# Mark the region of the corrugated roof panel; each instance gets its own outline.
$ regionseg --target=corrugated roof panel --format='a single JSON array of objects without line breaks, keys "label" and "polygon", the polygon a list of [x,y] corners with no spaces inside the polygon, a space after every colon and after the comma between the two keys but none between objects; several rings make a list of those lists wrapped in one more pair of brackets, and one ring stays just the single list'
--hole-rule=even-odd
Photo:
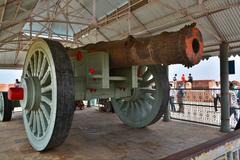
[{"label": "corrugated roof panel", "polygon": [[226,0],[207,0],[209,1],[204,1],[204,5],[209,12],[210,10],[210,12],[217,8],[220,8],[229,4],[228,3]]},{"label": "corrugated roof panel", "polygon": [[234,41],[240,39],[240,29],[239,31],[240,25],[240,8],[234,8],[226,10],[210,15],[211,16],[213,20],[216,25],[216,27],[223,35],[225,39],[225,40],[230,41]]},{"label": "corrugated roof panel", "polygon": [[[111,13],[114,10],[119,7],[128,2],[128,0],[120,0],[114,1],[110,0],[112,1],[106,0],[96,0],[96,18],[99,19],[102,17],[106,16],[106,15]],[[77,2],[83,4],[92,14],[93,12],[93,1],[85,0],[77,0]]]},{"label": "corrugated roof panel", "polygon": [[197,19],[197,26],[203,34],[201,35],[203,35],[203,39],[205,44],[210,44],[208,43],[214,44],[218,42],[218,38],[217,40],[215,36],[217,36],[218,35],[214,28],[212,26],[209,21],[206,17],[202,17],[202,18]]},{"label": "corrugated roof panel", "polygon": [[142,23],[146,24],[151,22],[155,20],[173,13],[174,11],[171,10],[164,7],[159,3],[156,0],[155,2],[151,2],[155,4],[153,5],[154,4],[149,4],[144,6],[140,9],[139,10],[135,10],[133,13],[142,21]]},{"label": "corrugated roof panel", "polygon": [[[120,23],[119,25],[117,24],[112,24],[113,25],[109,25],[101,28],[102,33],[110,39],[114,39],[112,38],[118,36],[116,35],[121,35],[123,33],[121,29],[122,28]],[[119,28],[116,28],[117,25],[118,25]]]}]

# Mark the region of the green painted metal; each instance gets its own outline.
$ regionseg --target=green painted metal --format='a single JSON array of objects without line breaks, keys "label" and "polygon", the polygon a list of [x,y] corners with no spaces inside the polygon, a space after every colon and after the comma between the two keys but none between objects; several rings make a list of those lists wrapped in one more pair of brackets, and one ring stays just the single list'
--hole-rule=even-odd
[{"label": "green painted metal", "polygon": [[[40,151],[53,147],[62,143],[66,137],[64,132],[68,132],[71,125],[71,123],[69,124],[70,126],[66,126],[71,120],[73,113],[74,102],[72,97],[74,97],[73,91],[73,87],[70,83],[74,80],[68,78],[72,76],[71,70],[64,70],[65,68],[60,66],[70,64],[70,62],[65,54],[64,49],[59,43],[45,40],[38,40],[33,43],[28,52],[25,62],[22,77],[22,81],[21,85],[24,90],[24,100],[20,101],[23,110],[23,114],[24,124],[28,139],[35,150]],[[70,94],[63,97],[60,92],[66,92]],[[69,82],[70,87],[66,86]],[[65,99],[64,101],[60,99]]]},{"label": "green painted metal", "polygon": [[[136,71],[137,66],[130,67],[122,69],[116,69],[110,70],[109,65],[109,54],[104,52],[87,53],[87,51],[81,50],[82,58],[81,60],[77,60],[75,56],[70,56],[75,54],[77,51],[69,53],[70,58],[72,65],[74,73],[74,77],[75,83],[74,82],[75,94],[75,100],[89,100],[93,98],[103,98],[120,97],[130,95],[132,86],[137,86],[137,69]],[[94,70],[94,73],[90,74],[88,70]],[[123,91],[118,89],[120,88],[127,88]]]},{"label": "green painted metal", "polygon": [[131,127],[137,128],[141,128],[151,124],[155,122],[160,119],[163,113],[165,112],[168,101],[168,90],[169,90],[167,73],[166,66],[158,65],[152,66],[140,66],[139,70],[141,77],[139,80],[139,87],[132,89],[132,95],[127,97],[118,98],[112,99],[112,102],[115,112],[123,123]]}]

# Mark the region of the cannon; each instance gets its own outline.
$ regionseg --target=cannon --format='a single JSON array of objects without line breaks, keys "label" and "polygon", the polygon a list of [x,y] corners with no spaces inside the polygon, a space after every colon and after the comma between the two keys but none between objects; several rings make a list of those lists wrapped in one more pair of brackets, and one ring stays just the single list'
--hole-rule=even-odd
[{"label": "cannon", "polygon": [[23,98],[20,102],[22,108],[24,124],[28,139],[33,148],[38,151],[43,151],[58,146],[63,143],[67,136],[71,126],[74,112],[74,102],[78,100],[88,100],[94,98],[111,98],[111,102],[113,106],[115,113],[125,125],[135,128],[143,128],[156,122],[161,118],[167,107],[169,95],[169,87],[167,65],[180,63],[189,66],[196,64],[201,60],[203,51],[203,42],[201,32],[193,25],[189,25],[176,32],[165,32],[151,37],[137,38],[130,36],[126,39],[109,42],[100,42],[95,44],[91,44],[78,48],[64,48],[59,42],[46,39],[38,39],[33,42],[29,49],[25,60],[21,82],[21,86],[23,89]]}]

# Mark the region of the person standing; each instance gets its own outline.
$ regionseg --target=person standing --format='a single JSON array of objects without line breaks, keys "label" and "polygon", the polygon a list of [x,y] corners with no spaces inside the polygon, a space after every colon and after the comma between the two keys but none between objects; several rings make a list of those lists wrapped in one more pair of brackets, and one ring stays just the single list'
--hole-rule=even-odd
[{"label": "person standing", "polygon": [[177,93],[177,101],[179,105],[179,109],[178,112],[183,113],[184,113],[184,108],[183,101],[184,93],[183,88],[184,90],[183,84],[180,84],[179,87],[179,89]]},{"label": "person standing", "polygon": [[177,74],[175,74],[173,78],[173,84],[174,86],[172,87],[177,88]]},{"label": "person standing", "polygon": [[229,88],[229,103],[230,113],[230,117],[233,113],[234,115],[234,117],[237,122],[238,120],[238,116],[236,110],[236,108],[238,108],[237,100],[237,96],[235,92],[234,91],[234,87],[233,83],[230,83]]},{"label": "person standing", "polygon": [[20,81],[17,79],[16,78],[14,86],[17,88],[20,87]]},{"label": "person standing", "polygon": [[170,92],[170,97],[169,102],[171,106],[171,111],[176,112],[175,104],[174,103],[175,93],[175,89],[172,88],[172,84],[170,84],[170,89],[169,94]]},{"label": "person standing", "polygon": [[181,80],[184,87],[185,87],[186,81],[185,75],[183,73],[181,79]]},{"label": "person standing", "polygon": [[219,101],[220,103],[220,86],[218,82],[215,82],[216,86],[213,88],[212,93],[213,98],[214,102],[215,113],[216,112],[218,111],[217,106],[217,102]]},{"label": "person standing", "polygon": [[189,81],[192,85],[193,79],[193,78],[190,72],[188,78],[188,83]]}]

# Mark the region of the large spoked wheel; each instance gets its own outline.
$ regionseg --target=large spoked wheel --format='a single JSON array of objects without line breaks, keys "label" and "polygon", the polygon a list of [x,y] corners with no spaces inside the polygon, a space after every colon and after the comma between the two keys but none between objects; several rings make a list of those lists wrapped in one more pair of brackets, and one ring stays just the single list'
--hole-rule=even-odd
[{"label": "large spoked wheel", "polygon": [[24,66],[21,85],[24,89],[24,100],[20,101],[21,106],[23,110],[23,116],[26,133],[30,143],[35,150],[41,151],[55,147],[63,143],[68,134],[71,125],[74,112],[74,101],[73,74],[70,61],[63,46],[59,42],[43,39],[41,39],[34,42],[29,49]]},{"label": "large spoked wheel", "polygon": [[167,66],[157,65],[153,65],[151,66],[143,66],[139,67],[139,73],[141,78],[139,78],[139,88],[132,90],[132,96],[116,99],[112,99],[112,102],[115,112],[122,122],[127,125],[134,128],[140,128],[145,127],[154,123],[159,120],[165,111],[166,111],[169,97],[169,85],[167,71]]},{"label": "large spoked wheel", "polygon": [[12,109],[13,111],[12,105],[12,101],[9,101],[7,97],[7,92],[0,92],[0,122],[6,121],[10,121],[12,117]]}]

